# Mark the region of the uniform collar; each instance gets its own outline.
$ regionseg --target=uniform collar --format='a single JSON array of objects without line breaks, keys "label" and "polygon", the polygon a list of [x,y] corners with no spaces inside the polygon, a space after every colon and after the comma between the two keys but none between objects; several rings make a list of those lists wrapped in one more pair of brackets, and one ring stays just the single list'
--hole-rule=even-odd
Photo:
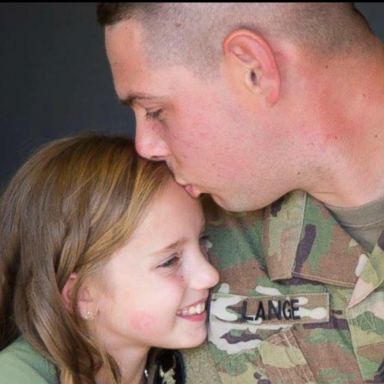
[{"label": "uniform collar", "polygon": [[384,231],[380,236],[377,243],[374,248],[369,258],[368,258],[355,286],[349,305],[349,309],[350,308],[358,304],[368,296],[372,292],[384,284]]},{"label": "uniform collar", "polygon": [[384,282],[384,233],[380,238],[372,253],[366,252],[338,223],[331,213],[323,204],[304,192],[300,191],[294,191],[277,201],[265,210],[263,234],[263,244],[268,272],[271,280],[277,280],[297,278],[344,287],[355,288],[350,305],[355,305],[363,299],[371,292]]},{"label": "uniform collar", "polygon": [[343,230],[326,207],[314,198],[302,191],[296,191],[287,195],[269,207],[265,213],[265,225],[263,233],[263,241],[269,275],[272,280],[290,279],[297,277],[308,280],[346,287],[354,287],[357,281],[356,268],[359,261],[366,253],[362,247]]}]

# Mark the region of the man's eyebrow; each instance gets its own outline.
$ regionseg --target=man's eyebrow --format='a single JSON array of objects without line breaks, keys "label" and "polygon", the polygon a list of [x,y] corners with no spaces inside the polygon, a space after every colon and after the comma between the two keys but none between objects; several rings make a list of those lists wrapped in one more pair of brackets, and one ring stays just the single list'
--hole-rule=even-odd
[{"label": "man's eyebrow", "polygon": [[182,238],[158,250],[153,253],[154,255],[159,254],[160,254],[172,251],[180,247],[185,244],[187,240],[186,238]]},{"label": "man's eyebrow", "polygon": [[130,107],[138,100],[149,100],[158,99],[160,98],[153,95],[151,95],[144,93],[139,92],[135,92],[133,93],[128,93],[125,97],[121,98],[119,98],[120,102],[124,105],[126,105]]}]

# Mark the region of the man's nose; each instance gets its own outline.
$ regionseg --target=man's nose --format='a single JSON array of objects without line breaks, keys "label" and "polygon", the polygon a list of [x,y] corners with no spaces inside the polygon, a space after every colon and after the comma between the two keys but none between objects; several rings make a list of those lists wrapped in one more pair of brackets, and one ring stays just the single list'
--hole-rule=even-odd
[{"label": "man's nose", "polygon": [[140,126],[137,124],[136,129],[135,142],[136,150],[141,156],[150,160],[159,161],[165,160],[170,154],[168,146],[166,142],[159,134],[156,129],[147,125]]}]

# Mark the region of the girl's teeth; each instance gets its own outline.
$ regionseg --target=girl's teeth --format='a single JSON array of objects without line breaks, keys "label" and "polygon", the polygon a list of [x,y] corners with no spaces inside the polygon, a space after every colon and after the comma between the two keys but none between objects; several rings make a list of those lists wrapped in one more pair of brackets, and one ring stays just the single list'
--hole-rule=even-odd
[{"label": "girl's teeth", "polygon": [[191,306],[182,310],[182,316],[190,316],[198,314],[201,314],[205,309],[205,303],[203,302],[193,306]]}]

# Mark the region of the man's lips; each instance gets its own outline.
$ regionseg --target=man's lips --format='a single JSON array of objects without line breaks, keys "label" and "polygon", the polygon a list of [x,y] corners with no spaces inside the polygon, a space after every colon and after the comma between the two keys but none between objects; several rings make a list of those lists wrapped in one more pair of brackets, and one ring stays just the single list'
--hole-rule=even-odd
[{"label": "man's lips", "polygon": [[184,180],[176,176],[172,169],[173,168],[170,168],[174,176],[176,183],[183,187],[186,192],[193,198],[197,198],[202,192],[197,189],[196,187],[191,184],[189,184]]},{"label": "man's lips", "polygon": [[192,185],[188,184],[184,186],[185,191],[191,196],[191,197],[196,198],[200,195],[200,192],[195,188]]},{"label": "man's lips", "polygon": [[176,178],[176,182],[184,188],[184,189],[191,197],[196,198],[200,195],[201,192],[197,190],[194,186]]}]

